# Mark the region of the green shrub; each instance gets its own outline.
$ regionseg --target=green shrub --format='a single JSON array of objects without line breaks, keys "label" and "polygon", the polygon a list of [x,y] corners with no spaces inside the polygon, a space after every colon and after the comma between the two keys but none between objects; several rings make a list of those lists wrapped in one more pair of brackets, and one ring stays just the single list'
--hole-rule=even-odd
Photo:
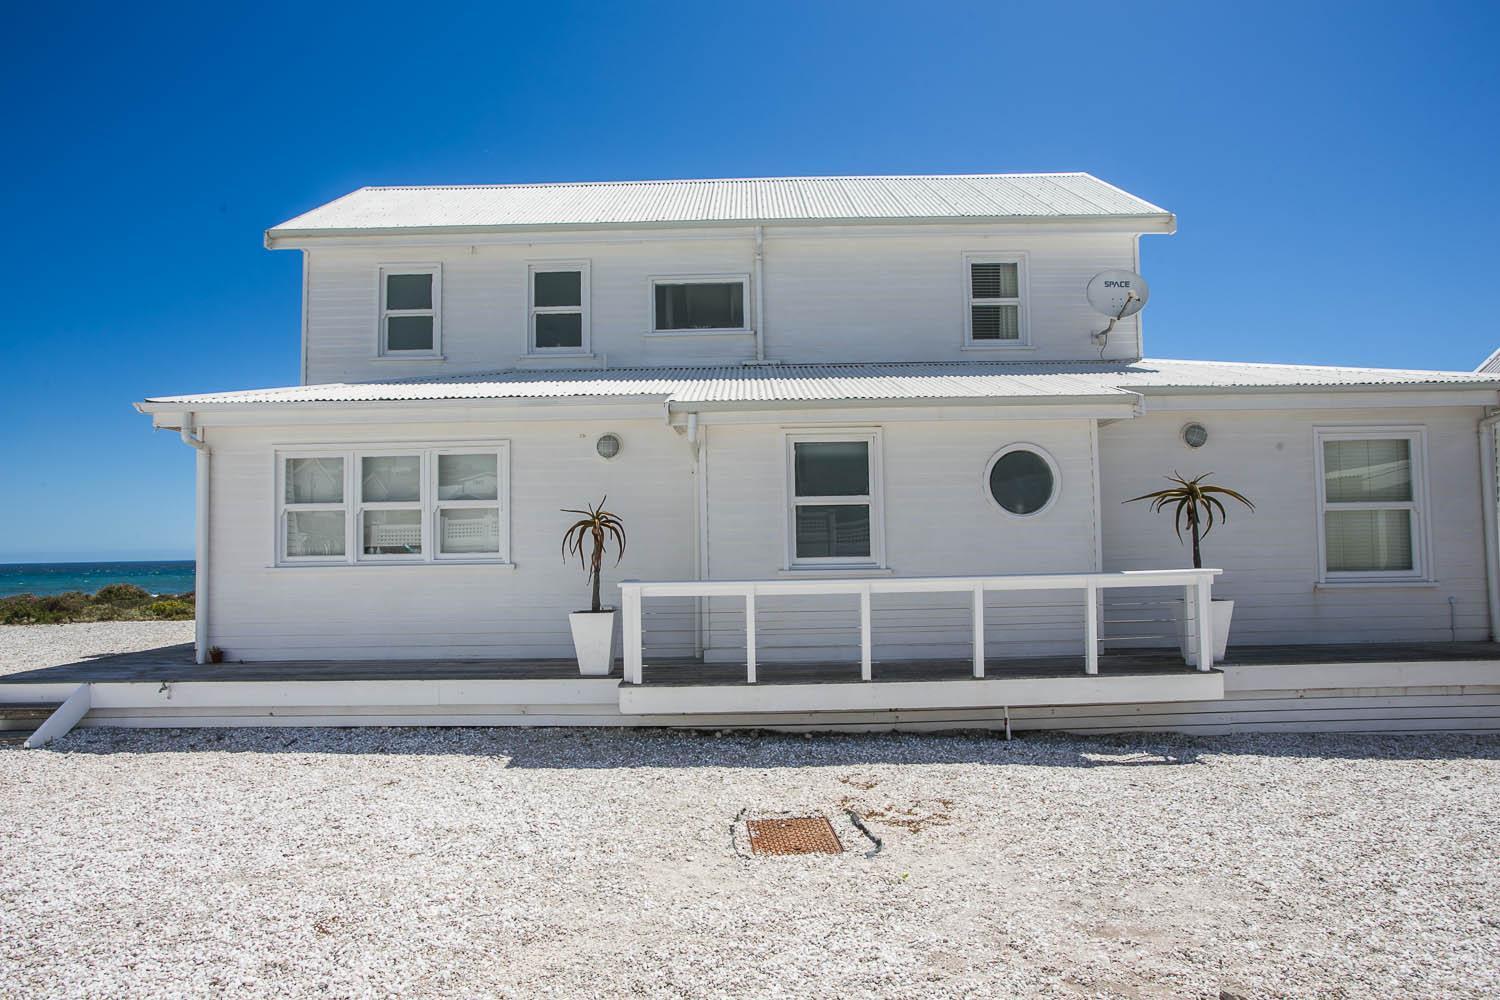
[{"label": "green shrub", "polygon": [[195,595],[191,593],[154,597],[142,588],[127,584],[110,584],[92,596],[77,592],[42,596],[23,594],[0,598],[0,625],[61,624],[67,623],[126,620],[184,620],[194,617]]},{"label": "green shrub", "polygon": [[93,595],[94,602],[120,607],[137,607],[153,601],[153,595],[143,588],[134,585],[117,583],[104,586]]},{"label": "green shrub", "polygon": [[153,602],[145,608],[145,612],[153,618],[167,620],[182,620],[191,619],[194,615],[194,605],[178,599],[166,599]]}]

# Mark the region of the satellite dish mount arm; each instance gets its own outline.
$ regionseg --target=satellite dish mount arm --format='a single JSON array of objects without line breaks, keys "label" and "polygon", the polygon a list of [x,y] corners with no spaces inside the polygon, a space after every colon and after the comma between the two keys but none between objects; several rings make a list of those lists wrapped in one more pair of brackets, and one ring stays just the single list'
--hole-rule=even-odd
[{"label": "satellite dish mount arm", "polygon": [[1099,345],[1101,359],[1107,346],[1108,336],[1118,322],[1123,318],[1133,303],[1140,298],[1134,290],[1130,290],[1118,313],[1110,319],[1108,325],[1101,331],[1096,332],[1091,335],[1092,340]]}]

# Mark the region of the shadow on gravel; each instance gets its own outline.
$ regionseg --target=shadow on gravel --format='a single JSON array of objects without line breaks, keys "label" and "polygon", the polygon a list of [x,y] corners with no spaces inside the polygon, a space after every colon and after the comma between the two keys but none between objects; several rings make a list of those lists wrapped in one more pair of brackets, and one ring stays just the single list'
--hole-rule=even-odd
[{"label": "shadow on gravel", "polygon": [[1251,734],[1208,738],[1157,734],[1075,737],[1061,734],[1025,733],[1008,742],[989,732],[792,735],[768,732],[727,732],[650,729],[380,728],[102,729],[78,729],[49,749],[54,752],[95,754],[236,753],[489,757],[500,766],[519,769],[712,768],[754,769],[893,764],[975,764],[1083,768],[1126,768],[1213,765],[1215,755],[1357,760],[1500,760],[1500,737],[1441,734],[1414,736],[1311,734]]}]

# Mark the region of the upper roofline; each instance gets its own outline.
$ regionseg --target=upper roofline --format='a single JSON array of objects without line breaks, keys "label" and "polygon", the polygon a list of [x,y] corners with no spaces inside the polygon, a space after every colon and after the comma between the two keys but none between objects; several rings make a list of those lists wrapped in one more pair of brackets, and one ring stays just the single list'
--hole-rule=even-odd
[{"label": "upper roofline", "polygon": [[812,226],[1037,223],[1079,224],[1137,232],[1174,232],[1176,219],[1170,212],[1085,172],[1027,172],[583,181],[564,183],[366,186],[266,230],[265,239],[268,248],[298,246],[302,240],[401,235],[449,235],[548,231],[731,227],[762,225]]}]

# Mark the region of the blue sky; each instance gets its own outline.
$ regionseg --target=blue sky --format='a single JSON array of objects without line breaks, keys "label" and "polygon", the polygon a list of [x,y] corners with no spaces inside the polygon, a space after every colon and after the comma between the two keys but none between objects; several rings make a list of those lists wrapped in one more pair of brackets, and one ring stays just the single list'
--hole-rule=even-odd
[{"label": "blue sky", "polygon": [[918,4],[742,4],[718,13],[705,4],[334,5],[16,6],[0,46],[5,109],[3,277],[7,319],[1,366],[1,561],[188,556],[192,545],[192,454],[128,407],[145,395],[294,383],[297,379],[299,258],[262,249],[264,228],[361,185],[847,173],[1087,170],[1178,213],[1179,234],[1143,240],[1143,268],[1154,288],[1145,327],[1152,356],[1469,369],[1497,345],[1494,221],[1500,209],[1500,77],[1492,51],[1500,33],[1500,4]]}]

